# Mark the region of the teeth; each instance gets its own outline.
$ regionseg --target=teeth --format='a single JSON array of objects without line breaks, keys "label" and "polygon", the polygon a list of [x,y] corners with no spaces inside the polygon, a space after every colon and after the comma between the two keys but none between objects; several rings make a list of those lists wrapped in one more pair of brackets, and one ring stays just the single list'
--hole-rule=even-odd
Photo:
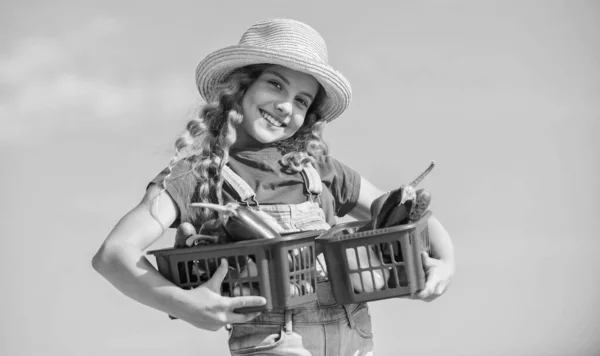
[{"label": "teeth", "polygon": [[261,114],[264,119],[266,120],[271,124],[277,127],[281,127],[282,125],[282,123],[276,120],[268,114],[265,112],[261,110]]}]

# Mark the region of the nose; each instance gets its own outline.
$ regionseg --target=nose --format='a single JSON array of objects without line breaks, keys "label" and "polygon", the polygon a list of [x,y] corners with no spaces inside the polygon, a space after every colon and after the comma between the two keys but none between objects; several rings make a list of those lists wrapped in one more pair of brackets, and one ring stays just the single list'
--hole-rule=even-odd
[{"label": "nose", "polygon": [[283,115],[287,116],[291,115],[292,111],[292,103],[288,101],[284,101],[284,102],[277,103],[275,106],[278,112]]}]

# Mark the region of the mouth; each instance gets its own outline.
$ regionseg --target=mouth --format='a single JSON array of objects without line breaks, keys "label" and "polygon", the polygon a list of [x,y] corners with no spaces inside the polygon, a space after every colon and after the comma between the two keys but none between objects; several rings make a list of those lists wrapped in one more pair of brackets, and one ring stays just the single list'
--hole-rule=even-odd
[{"label": "mouth", "polygon": [[259,109],[260,112],[262,117],[268,122],[272,125],[276,127],[281,127],[286,126],[281,122],[276,119],[268,113],[264,111],[261,109]]}]

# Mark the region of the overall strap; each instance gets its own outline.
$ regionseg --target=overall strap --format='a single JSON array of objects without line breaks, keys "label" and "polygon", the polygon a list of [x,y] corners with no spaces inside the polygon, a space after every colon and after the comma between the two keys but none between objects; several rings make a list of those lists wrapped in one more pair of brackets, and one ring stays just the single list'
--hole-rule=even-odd
[{"label": "overall strap", "polygon": [[[241,201],[247,204],[252,200],[257,203],[256,198],[256,194],[253,190],[241,177],[231,170],[229,166],[225,165],[223,168],[222,173],[223,178],[228,182],[238,195]],[[315,197],[318,199],[323,190],[322,183],[319,175],[315,168],[308,162],[302,170],[302,175],[304,179],[306,189],[308,192],[311,200]]]},{"label": "overall strap", "polygon": [[322,183],[319,175],[316,169],[312,165],[311,163],[307,163],[303,169],[302,174],[304,178],[306,187],[312,201],[314,194],[318,199],[323,190]]},{"label": "overall strap", "polygon": [[257,196],[253,190],[241,177],[231,170],[229,166],[225,165],[223,168],[222,173],[223,178],[228,182],[238,195],[241,201],[249,205],[249,200],[252,199],[256,202],[255,196]]}]

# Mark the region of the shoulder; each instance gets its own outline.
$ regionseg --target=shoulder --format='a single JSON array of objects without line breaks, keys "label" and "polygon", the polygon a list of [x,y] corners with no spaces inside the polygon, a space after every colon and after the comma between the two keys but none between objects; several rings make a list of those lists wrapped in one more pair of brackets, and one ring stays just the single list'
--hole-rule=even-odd
[{"label": "shoulder", "polygon": [[198,179],[194,173],[197,159],[197,156],[192,156],[183,158],[171,164],[171,166],[165,168],[158,174],[152,180],[149,185],[156,184],[160,185],[167,184],[173,184],[177,185],[184,184],[191,184]]},{"label": "shoulder", "polygon": [[315,162],[313,165],[316,170],[321,174],[326,176],[330,174],[359,175],[356,171],[347,165],[343,163],[334,157],[330,155],[320,155],[315,157]]},{"label": "shoulder", "polygon": [[319,155],[314,157],[315,158],[315,162],[314,164],[315,168],[320,169],[329,169],[333,168],[341,163],[335,157],[328,155]]}]

